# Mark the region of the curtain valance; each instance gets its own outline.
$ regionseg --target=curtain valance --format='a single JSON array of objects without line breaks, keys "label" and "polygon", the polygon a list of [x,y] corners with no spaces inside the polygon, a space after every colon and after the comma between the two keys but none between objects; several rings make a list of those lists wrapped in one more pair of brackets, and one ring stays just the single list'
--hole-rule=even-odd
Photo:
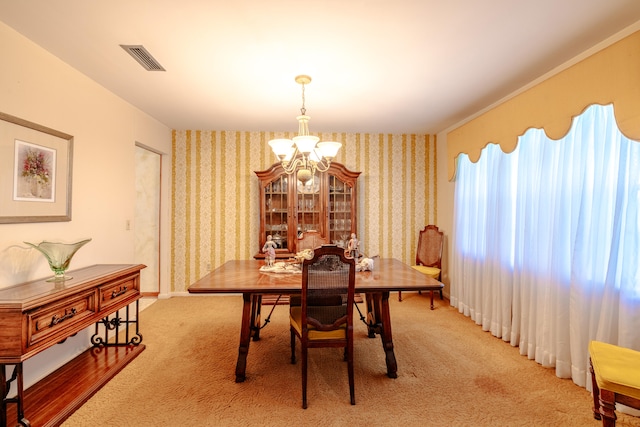
[{"label": "curtain valance", "polygon": [[460,153],[466,153],[474,163],[478,160],[482,149],[489,143],[499,144],[504,152],[512,152],[516,145],[519,137],[529,128],[542,128],[551,139],[560,139],[569,131],[573,117],[579,115],[591,104],[613,104],[619,129],[630,139],[640,140],[640,30],[579,62],[455,129],[447,134],[449,181],[455,177],[456,159]]}]

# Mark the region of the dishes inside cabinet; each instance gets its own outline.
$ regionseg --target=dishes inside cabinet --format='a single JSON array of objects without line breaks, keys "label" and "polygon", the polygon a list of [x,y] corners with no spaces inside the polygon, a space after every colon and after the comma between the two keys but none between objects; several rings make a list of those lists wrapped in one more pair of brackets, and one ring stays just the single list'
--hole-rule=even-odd
[{"label": "dishes inside cabinet", "polygon": [[300,180],[297,181],[297,189],[299,193],[318,193],[320,189],[320,181],[317,176],[315,176],[304,184]]}]

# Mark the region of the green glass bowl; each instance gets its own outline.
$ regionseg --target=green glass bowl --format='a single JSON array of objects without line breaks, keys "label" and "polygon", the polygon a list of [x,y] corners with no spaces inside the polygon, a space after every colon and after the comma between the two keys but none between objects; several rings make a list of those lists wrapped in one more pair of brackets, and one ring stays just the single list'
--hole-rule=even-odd
[{"label": "green glass bowl", "polygon": [[37,245],[27,242],[24,243],[34,248],[43,254],[46,258],[52,271],[54,272],[54,276],[46,281],[53,282],[64,281],[73,278],[70,276],[64,274],[69,267],[70,262],[73,256],[82,246],[91,241],[91,238],[73,243],[66,243],[42,241],[41,243]]}]

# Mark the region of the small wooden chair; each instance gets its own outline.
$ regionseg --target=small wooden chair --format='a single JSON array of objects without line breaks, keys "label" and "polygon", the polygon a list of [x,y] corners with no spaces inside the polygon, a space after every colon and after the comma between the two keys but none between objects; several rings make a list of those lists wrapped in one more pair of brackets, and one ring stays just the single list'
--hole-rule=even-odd
[{"label": "small wooden chair", "polygon": [[603,427],[614,427],[616,422],[615,408],[618,403],[640,410],[640,352],[610,344],[596,341],[591,341],[589,345],[590,361],[590,369],[592,381],[594,408],[593,408],[594,419],[602,419]]},{"label": "small wooden chair", "polygon": [[[427,225],[424,229],[419,232],[419,236],[416,254],[416,265],[411,267],[439,281],[441,277],[441,263],[443,247],[443,232],[439,230],[436,225]],[[433,291],[430,291],[431,297],[431,310],[434,310],[433,295]],[[398,300],[402,302],[402,292],[398,291]],[[440,299],[443,299],[442,289],[440,289]]]}]

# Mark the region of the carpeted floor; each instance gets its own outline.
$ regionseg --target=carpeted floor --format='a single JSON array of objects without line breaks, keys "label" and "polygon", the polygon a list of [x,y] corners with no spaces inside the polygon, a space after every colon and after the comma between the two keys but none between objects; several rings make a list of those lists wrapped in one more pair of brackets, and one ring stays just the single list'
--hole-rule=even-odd
[{"label": "carpeted floor", "polygon": [[[300,364],[290,365],[288,317],[286,306],[277,306],[269,325],[262,330],[260,342],[251,342],[247,367],[247,381],[235,384],[235,365],[237,356],[242,301],[240,296],[178,297],[157,301],[140,314],[141,330],[146,350],[66,421],[62,426],[290,426],[567,426],[601,426],[592,416],[591,393],[520,355],[516,349],[486,333],[443,301],[437,300],[436,310],[429,311],[428,294],[404,293],[402,303],[392,294],[391,311],[398,379],[388,379],[380,338],[368,339],[365,325],[358,321],[355,334],[356,406],[350,405],[346,367],[339,349],[311,349],[309,363],[308,410],[301,409]],[[640,426],[640,419],[619,413],[618,427]],[[265,307],[263,318],[271,307]]]}]

